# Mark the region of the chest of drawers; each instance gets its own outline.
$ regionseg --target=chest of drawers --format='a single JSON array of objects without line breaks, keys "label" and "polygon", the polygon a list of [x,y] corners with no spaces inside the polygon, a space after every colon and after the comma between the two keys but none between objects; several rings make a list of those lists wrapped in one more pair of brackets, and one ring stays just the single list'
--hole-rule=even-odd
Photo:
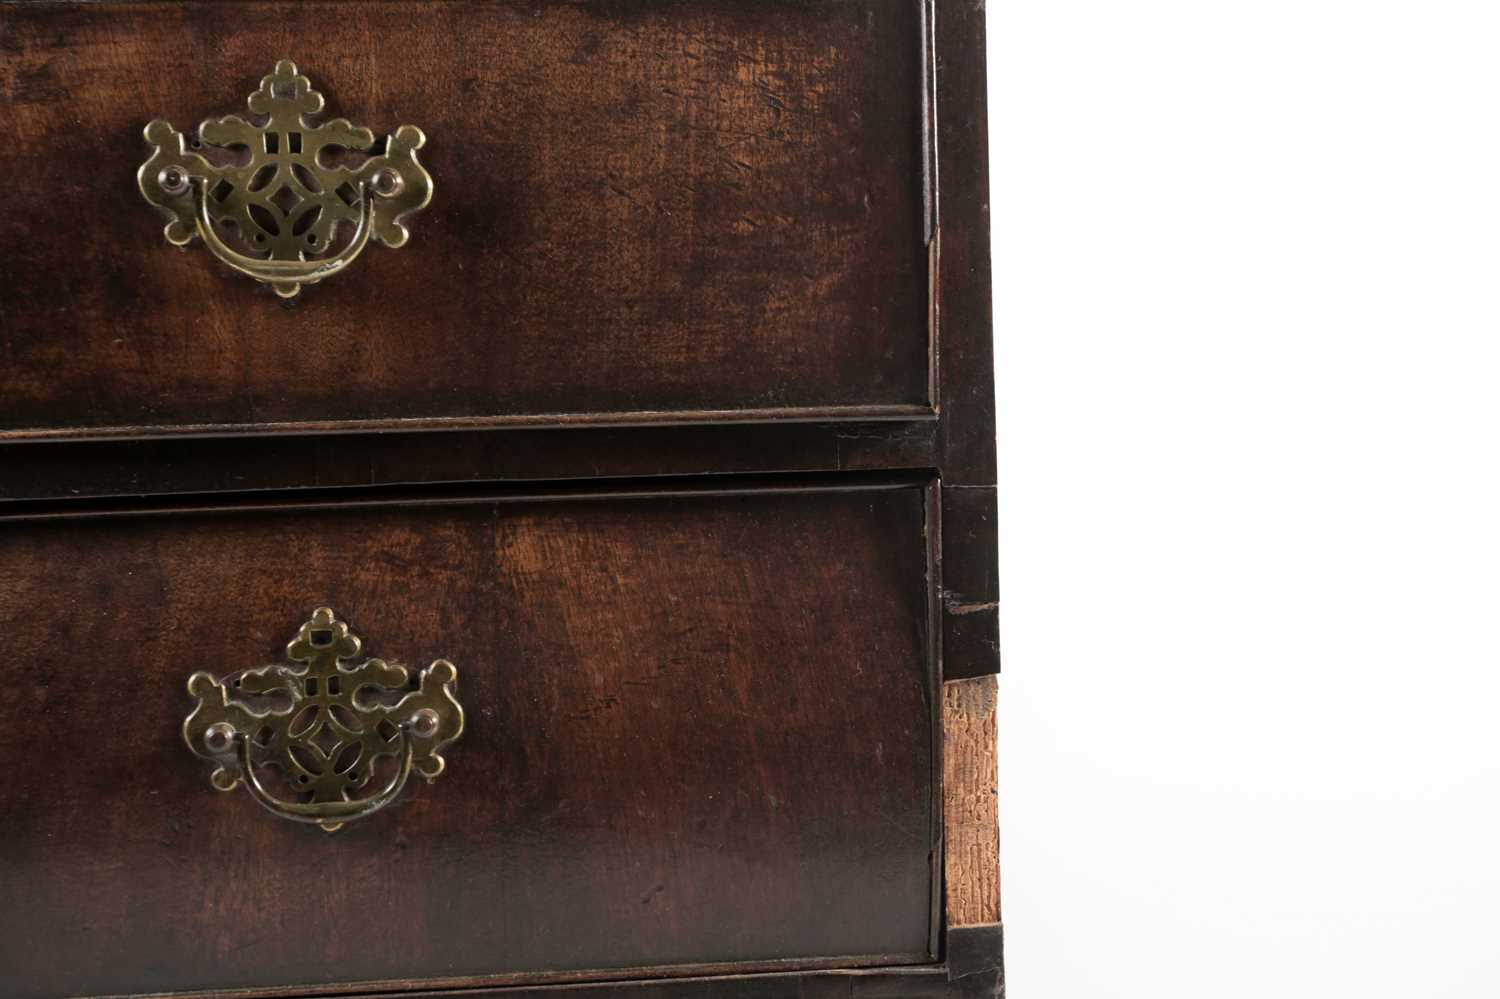
[{"label": "chest of drawers", "polygon": [[11,124],[0,157],[8,198],[0,229],[0,750],[0,996],[247,995],[864,997],[991,996],[1002,993],[993,757],[998,642],[982,7],[944,0],[255,3],[0,3],[0,87]]}]

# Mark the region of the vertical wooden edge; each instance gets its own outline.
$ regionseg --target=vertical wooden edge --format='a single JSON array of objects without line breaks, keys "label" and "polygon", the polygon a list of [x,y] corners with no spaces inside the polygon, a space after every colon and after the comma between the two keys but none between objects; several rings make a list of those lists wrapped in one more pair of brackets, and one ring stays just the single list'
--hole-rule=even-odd
[{"label": "vertical wooden edge", "polygon": [[944,634],[942,600],[942,493],[940,481],[932,477],[924,490],[924,531],[928,611],[926,631],[927,672],[924,689],[929,709],[928,722],[931,734],[930,753],[931,757],[928,832],[931,849],[930,863],[931,871],[928,950],[933,962],[941,960],[944,947],[944,880],[942,847],[944,824],[943,779],[945,737],[942,698],[943,671],[942,648]]},{"label": "vertical wooden edge", "polygon": [[942,552],[941,557],[943,678],[950,681],[992,674],[1000,671],[997,492],[994,486],[953,486],[945,482],[942,491]]},{"label": "vertical wooden edge", "polygon": [[992,485],[996,482],[990,228],[986,101],[985,4],[974,0],[935,0],[933,27],[935,60],[937,185],[936,270],[934,297],[937,324],[939,408],[943,426],[942,469],[945,484]]},{"label": "vertical wooden edge", "polygon": [[924,241],[929,244],[933,243],[937,222],[937,201],[936,100],[935,70],[936,66],[933,26],[933,0],[908,0],[915,5],[919,27],[918,34],[920,75],[922,200]]},{"label": "vertical wooden edge", "polygon": [[936,176],[934,239],[930,248],[931,300],[940,420],[938,455],[942,484],[940,557],[943,744],[943,847],[946,965],[956,995],[1002,996],[1005,990],[999,892],[996,750],[996,703],[999,654],[994,366],[986,101],[985,4],[982,0],[933,0],[932,19]]},{"label": "vertical wooden edge", "polygon": [[927,259],[926,266],[927,401],[932,412],[941,419],[941,359],[938,300],[940,288],[938,221],[939,217],[939,182],[938,178],[936,57],[934,23],[934,0],[916,0],[920,30],[921,61],[922,175],[923,228]]},{"label": "vertical wooden edge", "polygon": [[947,927],[950,933],[956,928],[1000,923],[998,841],[996,718],[997,677],[985,676],[947,682],[943,685],[944,779],[944,877]]}]

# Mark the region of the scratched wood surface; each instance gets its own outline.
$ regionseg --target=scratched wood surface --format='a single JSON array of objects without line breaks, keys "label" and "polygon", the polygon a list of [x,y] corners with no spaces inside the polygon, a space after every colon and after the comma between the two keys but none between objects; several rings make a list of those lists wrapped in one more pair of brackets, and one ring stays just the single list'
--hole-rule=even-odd
[{"label": "scratched wood surface", "polygon": [[[929,963],[935,790],[924,487],[896,486],[571,499],[249,509],[0,522],[0,754],[0,993],[27,997],[397,980],[517,980],[596,969],[782,962],[778,967]],[[244,792],[218,793],[180,739],[188,674],[279,663],[285,643],[313,608],[328,604],[365,640],[365,653],[422,667],[439,656],[455,661],[469,726],[435,785],[414,782],[390,810],[331,835],[265,814]]]},{"label": "scratched wood surface", "polygon": [[[0,219],[0,676],[0,750],[0,997],[266,985],[260,999],[375,989],[539,996],[564,980],[594,996],[747,999],[1002,995],[993,799],[997,595],[983,4],[934,0],[933,281],[924,239],[918,0],[497,0],[493,3],[0,3],[0,99],[10,112],[0,162],[17,197]],[[134,186],[144,122],[241,111],[247,92],[280,57],[296,59],[339,115],[384,132],[404,121],[424,126],[438,195],[403,251],[378,248],[289,307],[195,248],[175,252]],[[315,603],[332,602],[365,638],[367,651],[421,665],[442,654],[458,660],[471,726],[437,785],[411,787],[391,814],[327,837],[264,815],[242,795],[216,796],[176,735],[188,672],[270,662]],[[144,495],[223,512],[93,519],[90,510],[145,507]],[[667,497],[691,478],[756,489],[756,497]],[[913,482],[914,472],[942,488],[828,493],[829,484]],[[312,431],[359,427],[408,433],[193,435],[183,429]],[[291,500],[387,504],[325,512],[280,508]],[[108,729],[117,705],[161,723]],[[925,686],[934,651],[949,681],[939,696]],[[431,504],[390,505],[395,493],[427,495]],[[251,495],[279,510],[249,513]]]},{"label": "scratched wood surface", "polygon": [[[906,412],[930,405],[920,5],[906,0],[587,0],[569,3],[490,3],[0,3],[0,97],[8,111],[0,168],[9,190],[0,235],[0,432],[342,425],[653,414],[788,415],[788,411]],[[372,245],[352,267],[284,306],[269,290],[215,262],[199,242],[182,252],[163,241],[161,219],[136,190],[134,173],[149,151],[141,127],[160,116],[187,130],[209,115],[243,113],[246,96],[281,57],[293,58],[327,99],[325,118],[343,115],[384,135],[403,122],[422,126],[430,140],[420,155],[437,182],[435,198],[400,251]]]}]

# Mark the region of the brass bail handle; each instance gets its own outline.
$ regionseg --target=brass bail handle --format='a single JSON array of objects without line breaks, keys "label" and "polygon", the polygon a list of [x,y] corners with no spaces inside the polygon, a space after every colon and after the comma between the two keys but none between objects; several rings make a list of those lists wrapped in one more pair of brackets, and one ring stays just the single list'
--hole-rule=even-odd
[{"label": "brass bail handle", "polygon": [[[456,696],[457,668],[443,659],[412,675],[406,668],[377,659],[358,659],[362,641],[328,608],[318,608],[286,648],[292,665],[274,665],[231,673],[221,679],[202,671],[192,674],[186,686],[197,703],[183,724],[183,736],[193,753],[216,764],[210,779],[214,788],[228,792],[243,783],[256,801],[274,814],[293,821],[315,824],[331,833],[350,821],[368,817],[398,798],[414,770],[431,782],[442,773],[446,762],[439,752],[463,734],[464,714]],[[393,760],[393,775],[377,783],[376,764],[383,756]],[[272,787],[262,770],[273,769],[284,789]]]},{"label": "brass bail handle", "polygon": [[410,238],[404,219],[431,203],[433,180],[416,158],[427,137],[414,125],[402,125],[378,144],[373,132],[341,118],[315,125],[311,119],[323,110],[324,99],[290,60],[281,60],[246,102],[258,124],[234,114],[202,121],[192,142],[165,120],[151,120],[143,132],[155,151],[138,170],[138,184],[146,200],[171,216],[163,234],[172,245],[185,246],[199,236],[213,255],[235,270],[272,286],[283,298],[296,295],[304,284],[316,283],[348,267],[371,239],[396,249]]}]

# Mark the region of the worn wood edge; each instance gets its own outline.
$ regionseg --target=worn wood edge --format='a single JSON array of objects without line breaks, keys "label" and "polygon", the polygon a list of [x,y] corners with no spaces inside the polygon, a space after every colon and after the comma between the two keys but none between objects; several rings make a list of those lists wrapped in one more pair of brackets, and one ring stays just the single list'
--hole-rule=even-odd
[{"label": "worn wood edge", "polygon": [[328,999],[355,995],[368,999],[524,999],[566,995],[627,999],[896,999],[997,999],[1005,994],[998,942],[998,927],[963,928],[949,935],[959,950],[959,963],[873,967],[802,967],[796,970],[771,970],[783,962],[738,966],[735,973],[713,973],[708,965],[631,969],[639,977],[523,983],[471,978],[465,979],[392,981],[346,985],[342,984],[229,992],[188,992],[100,995],[89,999]]},{"label": "worn wood edge", "polygon": [[[844,983],[851,981],[937,981],[949,977],[944,964],[911,964],[908,959],[852,956],[839,958],[650,966],[557,973],[522,973],[505,975],[325,983],[315,985],[181,992],[98,994],[84,999],[322,999],[341,996],[381,997],[476,996],[521,996],[583,993],[605,995],[638,995],[640,990],[661,985],[670,995],[694,996],[696,987],[753,982],[766,983],[769,991],[748,993],[757,997],[782,995],[778,987],[809,982]],[[834,995],[848,997],[848,985]],[[939,992],[919,992],[921,996],[946,994]],[[800,997],[803,993],[794,990],[785,994]]]},{"label": "worn wood edge", "polygon": [[942,654],[944,633],[942,599],[942,559],[943,513],[941,481],[933,477],[924,491],[923,524],[925,555],[925,583],[927,592],[926,643],[927,665],[925,684],[930,739],[929,842],[932,846],[930,860],[929,952],[936,961],[944,954],[945,908],[943,864],[944,810],[944,754],[945,732],[942,697]]},{"label": "worn wood edge", "polygon": [[161,497],[116,497],[68,502],[48,501],[0,506],[0,524],[15,522],[77,521],[131,517],[220,516],[252,513],[346,511],[373,508],[436,508],[485,504],[523,504],[589,501],[642,501],[698,497],[719,498],[874,492],[931,488],[931,474],[918,471],[871,472],[836,475],[782,476],[731,476],[633,480],[599,483],[524,484],[508,487],[503,484],[439,484],[422,488],[345,493],[338,491],[285,491],[219,496]]},{"label": "worn wood edge", "polygon": [[931,420],[861,422],[688,425],[648,428],[539,428],[348,435],[331,447],[327,436],[301,435],[207,438],[178,436],[137,441],[0,443],[0,504],[60,499],[306,489],[360,489],[491,482],[533,483],[708,475],[803,474],[935,467],[937,424]]},{"label": "worn wood edge", "polygon": [[942,431],[941,466],[945,484],[992,485],[996,482],[994,403],[994,337],[992,308],[985,36],[985,3],[972,0],[933,0],[936,106],[937,225],[935,235],[932,302],[935,318],[936,368]]},{"label": "worn wood edge", "polygon": [[999,627],[998,532],[998,497],[996,487],[952,485],[943,481],[942,590],[943,678],[955,680],[999,673],[1001,666]]},{"label": "worn wood edge", "polygon": [[1005,993],[998,967],[953,976],[945,964],[928,965],[879,968],[836,968],[707,975],[503,985],[473,980],[437,983],[425,981],[381,983],[377,991],[347,992],[340,985],[290,991],[239,993],[158,993],[129,996],[96,996],[91,999],[186,999],[190,996],[205,999],[334,999],[339,996],[358,995],[366,999],[541,999],[548,997],[582,995],[604,999],[997,999]]},{"label": "worn wood edge", "polygon": [[1003,926],[998,923],[990,923],[951,928],[947,936],[946,964],[950,979],[987,974],[1003,974]]},{"label": "worn wood edge", "polygon": [[924,245],[926,249],[925,280],[927,353],[926,390],[928,403],[935,416],[941,419],[941,354],[939,338],[939,176],[938,153],[937,64],[934,23],[934,0],[915,0],[919,25],[921,108],[921,177]]},{"label": "worn wood edge", "polygon": [[1000,923],[998,841],[996,717],[997,678],[993,675],[946,682],[943,687],[944,779],[944,876],[947,926],[950,936],[955,928]]},{"label": "worn wood edge", "polygon": [[939,414],[934,406],[918,404],[840,406],[535,414],[280,422],[138,425],[65,428],[22,428],[0,429],[0,444],[63,441],[128,441],[204,437],[351,434],[520,428],[611,427],[713,426],[764,423],[794,423],[937,420]]}]

